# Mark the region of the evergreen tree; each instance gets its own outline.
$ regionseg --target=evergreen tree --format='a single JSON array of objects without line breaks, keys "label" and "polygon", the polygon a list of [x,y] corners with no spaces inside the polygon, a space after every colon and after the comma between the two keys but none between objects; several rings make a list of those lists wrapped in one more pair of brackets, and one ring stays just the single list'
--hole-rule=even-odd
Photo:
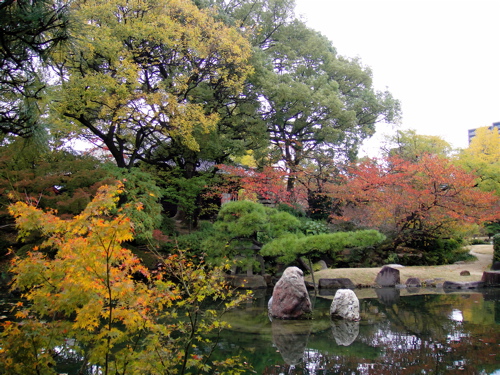
[{"label": "evergreen tree", "polygon": [[45,113],[46,78],[42,72],[47,63],[51,62],[53,54],[60,45],[69,40],[69,32],[70,20],[67,3],[63,1],[45,0],[8,0],[0,2],[0,132],[7,134],[13,134],[25,137],[36,135],[45,130],[41,115]]}]

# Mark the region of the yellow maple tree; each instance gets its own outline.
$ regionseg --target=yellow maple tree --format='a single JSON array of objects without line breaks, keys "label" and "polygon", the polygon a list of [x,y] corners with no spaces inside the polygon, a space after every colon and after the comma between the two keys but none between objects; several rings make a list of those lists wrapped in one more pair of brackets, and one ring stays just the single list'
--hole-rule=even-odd
[{"label": "yellow maple tree", "polygon": [[500,196],[500,135],[497,128],[491,129],[487,127],[477,128],[475,137],[471,141],[469,147],[461,151],[457,158],[456,163],[465,169],[473,172],[478,176],[477,183],[482,190],[494,192]]},{"label": "yellow maple tree", "polygon": [[[162,259],[167,272],[153,277],[140,261],[124,244],[133,238],[133,223],[116,204],[124,185],[119,182],[115,185],[103,186],[82,213],[69,220],[61,219],[51,212],[44,212],[21,201],[9,207],[10,213],[15,217],[21,239],[36,230],[46,239],[40,247],[34,247],[26,257],[15,257],[11,269],[14,275],[13,287],[23,292],[28,304],[19,307],[15,316],[24,323],[4,322],[0,342],[0,370],[12,374],[54,374],[57,363],[55,358],[65,351],[76,353],[83,367],[96,366],[102,374],[135,374],[184,373],[189,369],[207,371],[217,365],[234,367],[234,374],[242,369],[231,357],[224,362],[211,363],[208,358],[215,347],[207,337],[208,332],[221,330],[227,326],[220,318],[220,313],[242,301],[226,285],[222,276],[223,268],[207,270],[202,263],[196,265],[181,253]],[[224,301],[222,310],[204,308],[207,303],[215,300]],[[56,249],[56,255],[52,258],[41,252],[46,248]],[[149,283],[135,282],[132,276],[140,273]],[[200,352],[194,350],[205,345],[211,350]]]}]

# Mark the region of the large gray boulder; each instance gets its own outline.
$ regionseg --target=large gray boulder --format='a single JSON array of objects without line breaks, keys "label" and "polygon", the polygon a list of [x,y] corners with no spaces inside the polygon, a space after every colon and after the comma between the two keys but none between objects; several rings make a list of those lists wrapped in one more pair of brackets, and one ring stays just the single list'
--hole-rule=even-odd
[{"label": "large gray boulder", "polygon": [[386,266],[384,266],[377,275],[376,280],[375,279],[376,284],[382,287],[393,287],[400,283],[400,271],[397,269],[392,267]]},{"label": "large gray boulder", "polygon": [[339,289],[336,293],[333,300],[330,308],[330,312],[331,318],[336,319],[345,319],[351,321],[360,321],[359,301],[356,295],[352,290],[348,289]]},{"label": "large gray boulder", "polygon": [[305,284],[302,271],[296,267],[288,267],[284,272],[281,278],[276,284],[274,288],[272,297],[268,305],[270,317],[280,319],[307,319],[311,317],[312,308],[310,299]]}]

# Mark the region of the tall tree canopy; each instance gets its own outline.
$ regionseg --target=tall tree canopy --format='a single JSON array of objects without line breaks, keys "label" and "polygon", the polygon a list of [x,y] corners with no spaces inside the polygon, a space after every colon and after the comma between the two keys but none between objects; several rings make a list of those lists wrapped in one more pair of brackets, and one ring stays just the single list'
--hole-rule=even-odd
[{"label": "tall tree canopy", "polygon": [[[340,57],[330,41],[294,18],[294,0],[80,0],[58,3],[39,1],[2,2],[1,6],[12,11],[25,6],[43,5],[43,15],[53,22],[48,29],[34,29],[39,37],[32,46],[18,33],[25,64],[34,64],[32,71],[43,61],[50,62],[50,68],[44,76],[36,76],[40,87],[49,86],[50,98],[32,119],[52,124],[49,135],[60,139],[86,139],[104,150],[121,169],[147,164],[167,185],[175,179],[177,186],[185,186],[183,179],[199,180],[189,197],[178,195],[177,202],[184,198],[190,208],[198,203],[202,187],[211,184],[215,165],[226,163],[250,152],[258,169],[278,163],[287,171],[287,194],[297,201],[301,195],[294,190],[301,171],[307,170],[307,181],[302,181],[311,202],[318,199],[316,189],[322,194],[329,175],[338,173],[338,162],[353,159],[361,142],[374,133],[376,122],[393,120],[399,113],[399,103],[387,92],[378,92],[373,87],[370,70],[358,60]],[[22,65],[5,66],[15,74],[23,72]],[[52,48],[64,40],[70,41],[61,51]],[[24,25],[19,19],[11,25]],[[15,110],[16,115],[23,115],[23,110]],[[51,60],[44,60],[49,50]]]},{"label": "tall tree canopy", "polygon": [[[261,109],[262,115],[266,121],[271,142],[277,152],[277,158],[285,163],[290,172],[297,172],[304,163],[314,160],[318,153],[325,154],[336,160],[351,160],[356,156],[358,148],[362,141],[373,134],[377,121],[392,121],[398,112],[398,104],[388,92],[376,92],[372,84],[371,71],[356,60],[347,59],[338,55],[331,42],[297,20],[279,28],[274,35],[274,42],[265,47],[264,70],[260,77]],[[293,189],[295,179],[289,178],[289,190]]]},{"label": "tall tree canopy", "polygon": [[253,61],[255,72],[250,78],[247,86],[258,99],[260,117],[266,126],[272,146],[271,153],[261,164],[283,161],[290,173],[288,189],[292,190],[295,184],[296,173],[305,164],[316,164],[321,159],[349,160],[355,156],[362,141],[374,133],[376,123],[380,121],[391,121],[399,115],[399,103],[387,92],[378,92],[373,88],[370,70],[358,61],[340,57],[330,41],[295,18],[294,13],[294,2],[290,0],[258,0],[230,1],[214,0],[207,3],[217,5],[224,16],[228,17],[232,23],[247,30],[254,47]]},{"label": "tall tree canopy", "polygon": [[131,167],[138,161],[155,162],[155,152],[159,146],[180,142],[192,151],[200,148],[193,133],[198,132],[209,132],[214,129],[219,119],[217,112],[207,104],[207,92],[215,92],[222,97],[238,94],[247,75],[252,69],[247,62],[250,55],[250,46],[237,29],[229,27],[216,20],[210,10],[200,10],[189,0],[134,1],[110,0],[74,1],[72,10],[80,20],[80,40],[71,52],[61,57],[58,67],[61,83],[57,111],[74,125],[73,132],[93,142],[101,142],[112,155],[119,167]]},{"label": "tall tree canopy", "polygon": [[236,96],[222,96],[215,92],[204,92],[211,97],[206,97],[205,104],[210,108],[217,111],[219,118],[216,129],[208,133],[198,132],[194,134],[200,146],[200,150],[191,150],[175,140],[160,149],[158,154],[168,162],[168,166],[175,166],[181,169],[185,178],[191,178],[215,164],[228,163],[250,153],[263,165],[269,163],[268,135],[265,121],[259,110],[261,106],[261,96],[258,89],[263,63],[262,49],[273,41],[276,30],[293,18],[294,2],[289,0],[252,0],[248,1],[218,0],[194,1],[199,8],[217,12],[217,18],[226,24],[241,30],[252,45],[252,54],[249,62],[252,66],[253,73],[248,75],[243,86],[243,91]]},{"label": "tall tree canopy", "polygon": [[44,77],[40,74],[43,64],[49,62],[52,54],[58,45],[68,40],[69,16],[66,1],[42,0],[4,0],[0,4],[0,132],[14,134],[28,137],[41,128],[41,116],[44,112],[44,106],[45,88]]}]

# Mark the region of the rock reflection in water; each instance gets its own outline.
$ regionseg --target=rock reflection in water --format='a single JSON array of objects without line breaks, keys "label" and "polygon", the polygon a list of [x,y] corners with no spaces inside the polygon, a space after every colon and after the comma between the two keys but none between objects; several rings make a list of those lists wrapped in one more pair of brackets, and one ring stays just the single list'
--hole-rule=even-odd
[{"label": "rock reflection in water", "polygon": [[[314,315],[312,320],[296,321],[268,320],[267,315],[267,299],[255,301],[251,308],[233,311],[231,323],[233,330],[227,334],[223,347],[232,355],[239,351],[254,368],[255,373],[268,375],[281,373],[289,375],[310,374],[394,374],[409,375],[421,373],[423,369],[432,374],[490,374],[500,372],[498,348],[500,344],[500,289],[489,289],[479,293],[473,291],[466,293],[438,294],[433,289],[427,294],[407,296],[396,288],[377,288],[377,299],[373,290],[369,297],[360,298],[361,322],[351,323],[342,320],[332,321],[329,312],[332,299],[320,298],[314,301]],[[462,319],[453,318],[460,310]]]},{"label": "rock reflection in water", "polygon": [[335,319],[331,321],[331,325],[332,333],[337,345],[342,346],[349,346],[355,341],[359,334],[359,321],[350,321],[343,319]]},{"label": "rock reflection in water", "polygon": [[280,352],[283,359],[288,365],[295,365],[301,362],[308,342],[312,327],[312,322],[309,320],[303,320],[299,321],[295,320],[278,320],[274,319],[272,323],[272,335],[274,344]]},{"label": "rock reflection in water", "polygon": [[376,293],[378,298],[380,302],[387,306],[391,306],[399,303],[400,297],[400,290],[395,288],[389,287],[384,287],[386,288],[382,288],[376,289]]}]

